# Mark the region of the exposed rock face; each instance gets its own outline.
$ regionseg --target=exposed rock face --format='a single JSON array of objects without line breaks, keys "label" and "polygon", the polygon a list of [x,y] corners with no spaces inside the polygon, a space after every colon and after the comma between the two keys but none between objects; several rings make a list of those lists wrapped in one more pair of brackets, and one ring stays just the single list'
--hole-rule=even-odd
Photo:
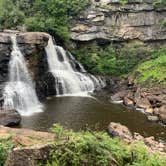
[{"label": "exposed rock face", "polygon": [[3,138],[7,137],[12,136],[11,140],[14,146],[14,147],[11,152],[8,156],[5,166],[34,166],[38,165],[38,162],[41,161],[46,161],[48,158],[51,148],[50,143],[54,141],[54,134],[45,132],[39,132],[31,130],[25,129],[15,129],[4,127],[0,127],[0,139]]},{"label": "exposed rock face", "polygon": [[115,123],[111,122],[108,127],[108,133],[109,133],[111,137],[119,137],[123,140],[130,144],[135,142],[138,141],[143,141],[145,144],[148,150],[153,153],[154,152],[158,152],[163,154],[166,155],[166,144],[164,143],[160,143],[162,142],[155,141],[154,137],[147,137],[145,138],[138,133],[134,133],[132,134],[130,130],[125,126],[122,125],[118,123]]},{"label": "exposed rock face", "polygon": [[35,44],[40,45],[42,47],[48,46],[47,45],[49,37],[50,36],[46,33],[40,32],[27,32],[25,33],[19,33],[17,37],[17,42],[20,44],[33,44],[31,45]]},{"label": "exposed rock face", "polygon": [[0,125],[7,126],[13,126],[18,125],[21,121],[21,117],[19,113],[15,110],[1,110],[0,108]]},{"label": "exposed rock face", "polygon": [[0,106],[2,106],[3,98],[2,99],[3,88],[5,83],[8,79],[8,66],[10,59],[12,49],[12,45],[10,36],[14,34],[17,34],[17,42],[20,49],[22,53],[26,58],[28,67],[31,75],[38,85],[40,81],[40,86],[36,86],[38,93],[40,99],[41,99],[45,98],[46,93],[42,94],[43,91],[42,91],[41,87],[47,87],[46,83],[47,84],[49,84],[49,82],[44,80],[45,77],[49,77],[47,60],[44,49],[48,42],[49,38],[49,34],[41,32],[28,32],[22,33],[17,31],[5,30],[5,32],[1,32],[0,35]]},{"label": "exposed rock face", "polygon": [[132,1],[125,5],[120,5],[119,0],[97,0],[99,1],[92,0],[92,5],[81,15],[79,17],[76,21],[74,20],[71,24],[71,39],[75,41],[80,41],[85,42],[93,40],[120,41],[126,41],[136,39],[143,41],[151,41],[166,40],[166,32],[165,34],[166,28],[160,26],[162,21],[166,20],[166,8],[158,9],[154,8],[152,1]]}]

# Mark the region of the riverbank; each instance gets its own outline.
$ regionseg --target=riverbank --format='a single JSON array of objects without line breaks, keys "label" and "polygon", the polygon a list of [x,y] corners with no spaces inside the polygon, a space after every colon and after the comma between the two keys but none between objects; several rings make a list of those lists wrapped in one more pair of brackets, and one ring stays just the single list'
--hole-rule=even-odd
[{"label": "riverbank", "polygon": [[107,166],[109,165],[114,166],[139,164],[144,165],[155,163],[160,166],[164,166],[166,162],[166,153],[165,144],[160,142],[156,142],[152,137],[148,138],[144,138],[138,134],[132,135],[130,131],[126,127],[119,124],[113,123],[109,124],[108,131],[111,137],[105,132],[95,132],[87,129],[86,131],[74,132],[72,130],[68,130],[57,124],[54,125],[52,129],[52,133],[40,132],[24,129],[13,129],[4,127],[0,127],[0,138],[1,142],[0,145],[1,159],[1,165],[10,166],[23,166],[27,166],[48,165],[46,166],[57,165],[97,165]]},{"label": "riverbank", "polygon": [[111,100],[114,101],[122,101],[124,105],[128,106],[126,107],[131,107],[145,114],[146,115],[148,120],[150,121],[157,122],[161,122],[164,124],[166,124],[166,102],[165,104],[166,98],[166,89],[165,85],[161,85],[149,87],[143,87],[139,85],[131,83],[129,79],[125,79],[127,80],[117,80],[115,81],[116,87],[114,90],[112,97],[111,95]]}]

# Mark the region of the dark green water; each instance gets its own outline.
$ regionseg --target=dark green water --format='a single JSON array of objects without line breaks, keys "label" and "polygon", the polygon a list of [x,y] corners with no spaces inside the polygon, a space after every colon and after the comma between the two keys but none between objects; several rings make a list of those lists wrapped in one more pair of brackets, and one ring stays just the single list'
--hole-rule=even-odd
[{"label": "dark green water", "polygon": [[83,129],[87,126],[94,130],[105,130],[110,122],[119,122],[124,125],[125,125],[133,132],[137,132],[144,136],[153,136],[157,139],[161,139],[166,141],[166,127],[159,124],[150,122],[146,119],[145,115],[136,111],[123,107],[122,105],[109,103],[109,101],[102,97],[98,97],[97,99],[82,97],[56,97],[46,101],[45,106],[45,111],[28,117],[23,117],[21,127],[44,131],[49,130],[53,123],[59,123],[68,128],[76,131],[82,129]]}]

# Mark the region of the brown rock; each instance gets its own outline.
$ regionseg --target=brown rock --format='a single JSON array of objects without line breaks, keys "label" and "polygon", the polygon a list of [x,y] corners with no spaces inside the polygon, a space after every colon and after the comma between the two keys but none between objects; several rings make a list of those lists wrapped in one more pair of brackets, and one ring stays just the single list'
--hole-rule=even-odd
[{"label": "brown rock", "polygon": [[5,166],[37,166],[39,161],[46,161],[48,158],[49,154],[52,149],[50,145],[50,143],[54,141],[54,134],[46,132],[40,132],[27,129],[16,129],[5,127],[0,126],[0,139],[5,137],[6,136],[13,136],[11,137],[14,147],[8,156]]},{"label": "brown rock", "polygon": [[108,127],[108,133],[113,137],[119,137],[127,141],[127,142],[131,140],[132,139],[132,135],[128,128],[127,127],[122,125],[118,123],[111,122]]},{"label": "brown rock", "polygon": [[153,114],[154,111],[153,108],[146,108],[145,111],[146,112],[144,113]]},{"label": "brown rock", "polygon": [[120,92],[116,93],[113,95],[111,97],[112,100],[115,101],[123,100],[123,98],[127,95],[127,91],[123,90],[124,91],[118,91]]},{"label": "brown rock", "polygon": [[5,33],[0,33],[0,43],[10,44],[11,43],[11,39],[9,34]]},{"label": "brown rock", "polygon": [[124,97],[123,103],[127,106],[133,106],[134,104],[133,100],[129,99],[128,97]]},{"label": "brown rock", "polygon": [[42,32],[28,32],[24,33],[20,33],[17,37],[17,42],[20,44],[26,44],[24,43],[29,44],[35,44],[43,46],[47,46],[48,41],[50,36],[49,35],[49,34]]},{"label": "brown rock", "polygon": [[37,166],[39,163],[39,161],[46,161],[48,159],[51,149],[50,145],[36,145],[32,147],[22,148],[14,148],[10,154],[9,155],[5,164],[5,166]]},{"label": "brown rock", "polygon": [[136,101],[136,105],[137,107],[147,109],[151,107],[151,105],[149,101],[147,100],[149,99],[143,98],[137,98]]},{"label": "brown rock", "polygon": [[11,126],[18,125],[21,121],[21,117],[19,113],[15,110],[0,110],[0,125],[7,126]]}]

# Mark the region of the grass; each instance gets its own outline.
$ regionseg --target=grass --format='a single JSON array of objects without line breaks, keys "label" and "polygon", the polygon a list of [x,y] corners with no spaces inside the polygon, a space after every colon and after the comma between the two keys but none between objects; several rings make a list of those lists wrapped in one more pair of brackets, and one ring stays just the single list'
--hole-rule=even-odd
[{"label": "grass", "polygon": [[138,67],[134,70],[133,75],[135,75],[135,82],[137,83],[149,85],[160,84],[166,84],[166,49],[163,48],[157,52],[156,52],[152,55],[152,59],[149,60],[138,65]]}]

